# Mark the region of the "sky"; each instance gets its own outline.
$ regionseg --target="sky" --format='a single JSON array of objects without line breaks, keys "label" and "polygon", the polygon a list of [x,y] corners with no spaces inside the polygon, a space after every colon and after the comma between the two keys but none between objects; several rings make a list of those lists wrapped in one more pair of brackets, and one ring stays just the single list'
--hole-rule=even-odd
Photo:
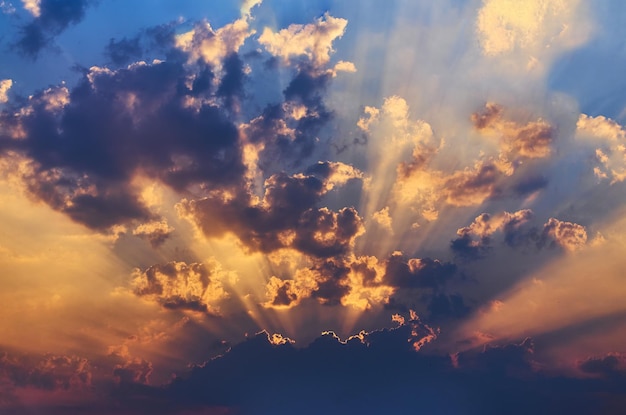
[{"label": "sky", "polygon": [[0,0],[0,412],[4,414],[346,414],[414,413],[437,414],[623,414],[626,407],[626,139],[626,25],[626,3],[616,0],[449,0],[433,1],[251,0],[220,2],[148,0]]}]

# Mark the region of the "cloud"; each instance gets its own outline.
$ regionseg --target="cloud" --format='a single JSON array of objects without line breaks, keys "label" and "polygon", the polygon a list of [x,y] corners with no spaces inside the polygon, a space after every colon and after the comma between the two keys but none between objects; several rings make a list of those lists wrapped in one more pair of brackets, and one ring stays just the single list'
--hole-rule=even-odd
[{"label": "cloud", "polygon": [[112,63],[121,66],[140,59],[143,53],[143,49],[140,43],[140,37],[135,37],[129,39],[125,37],[119,40],[111,38],[105,49],[105,54]]},{"label": "cloud", "polygon": [[390,309],[389,304],[396,303],[401,307],[415,297],[415,290],[419,290],[424,298],[429,296],[429,291],[436,295],[456,273],[457,268],[454,264],[430,258],[408,258],[400,252],[395,252],[387,258],[381,261],[376,256],[359,256],[352,254],[314,262],[310,267],[297,269],[291,278],[282,279],[272,276],[266,287],[266,296],[269,300],[263,305],[274,308],[288,308],[301,304],[303,300],[311,298],[324,305],[340,305],[361,310],[368,310],[382,305]]},{"label": "cloud", "polygon": [[72,1],[58,0],[23,0],[24,6],[35,18],[32,22],[25,25],[21,28],[21,35],[15,45],[18,50],[25,55],[35,58],[42,49],[52,44],[54,38],[63,32],[71,25],[76,24],[84,18],[87,8],[91,6],[94,1],[88,0],[76,0]]},{"label": "cloud", "polygon": [[563,221],[554,218],[550,218],[544,225],[540,240],[538,245],[543,246],[547,243],[559,246],[568,252],[573,252],[579,250],[584,247],[587,242],[587,233],[585,227],[575,223]]},{"label": "cloud", "polygon": [[311,66],[320,69],[330,61],[330,56],[333,51],[332,44],[334,40],[343,36],[348,20],[334,17],[327,13],[313,23],[305,25],[292,24],[288,28],[275,32],[266,26],[258,40],[270,54],[282,58],[284,63],[290,63],[304,56]]},{"label": "cloud", "polygon": [[547,0],[549,1],[533,0],[520,4],[512,0],[483,0],[483,5],[478,11],[476,22],[476,31],[483,53],[488,56],[496,56],[510,53],[521,50],[531,55],[536,54],[543,55],[542,48],[570,48],[576,46],[586,39],[588,30],[583,21],[578,20],[579,6],[579,1]]},{"label": "cloud", "polygon": [[163,308],[175,310],[186,310],[202,312],[209,314],[219,314],[219,303],[230,296],[223,285],[233,278],[223,270],[217,261],[212,260],[206,263],[193,263],[189,264],[174,261],[164,264],[154,265],[143,271],[136,268],[133,272],[133,291],[136,295],[158,302]]},{"label": "cloud", "polygon": [[150,375],[153,370],[152,364],[149,362],[142,359],[134,359],[123,364],[115,366],[113,370],[113,377],[121,384],[125,384],[140,383],[144,384],[148,383]]},{"label": "cloud", "polygon": [[14,388],[34,388],[49,391],[62,390],[85,391],[91,386],[92,376],[92,362],[82,357],[51,354],[35,358],[34,356],[15,356],[3,351],[0,355],[0,378],[4,387],[9,389],[0,391],[0,393],[14,394]]},{"label": "cloud", "polygon": [[[317,208],[315,206],[325,194],[337,185],[345,183],[350,178],[355,178],[356,171],[336,163],[327,165],[323,163],[314,165],[309,175],[299,174],[290,176],[284,173],[274,174],[265,181],[265,192],[262,199],[257,200],[247,193],[239,194],[228,197],[221,195],[190,201],[184,200],[177,205],[179,214],[195,223],[207,237],[220,237],[227,233],[233,233],[250,249],[255,251],[270,252],[283,248],[294,248],[305,254],[323,258],[346,253],[363,230],[362,220],[354,208],[346,207],[334,212],[325,207]],[[221,218],[221,224],[215,224],[215,218]]]},{"label": "cloud", "polygon": [[[156,219],[142,202],[138,189],[134,188],[131,181],[135,175],[143,175],[160,181],[179,191],[194,185],[212,182],[227,188],[240,180],[244,172],[236,128],[219,108],[207,104],[198,110],[184,106],[184,101],[192,92],[183,87],[186,74],[181,62],[158,62],[151,64],[140,63],[117,71],[93,67],[68,95],[60,95],[64,88],[37,94],[17,116],[3,115],[2,123],[14,126],[23,138],[16,140],[11,137],[0,137],[0,150],[18,152],[31,159],[30,169],[23,178],[29,191],[55,209],[63,212],[76,221],[94,229],[103,230],[115,225],[137,221],[144,222]],[[204,140],[207,135],[217,139]]]},{"label": "cloud", "polygon": [[260,5],[262,2],[262,0],[243,0],[240,10],[243,17],[250,17],[251,15],[251,10],[256,7]]},{"label": "cloud", "polygon": [[248,37],[256,32],[250,29],[247,18],[241,18],[232,23],[228,23],[215,31],[207,21],[197,24],[195,28],[187,32],[176,35],[175,42],[176,47],[187,53],[191,63],[200,60],[210,65],[217,70],[221,69],[224,59],[231,54],[237,53],[240,48]]},{"label": "cloud", "polygon": [[[552,152],[554,128],[542,119],[528,122],[513,121],[505,118],[502,107],[495,104],[487,104],[484,111],[474,113],[470,117],[475,128],[486,139],[481,144],[481,150],[467,167],[451,169],[445,165],[467,164],[461,161],[458,152],[443,139],[438,139],[429,124],[424,121],[411,121],[407,102],[399,97],[392,97],[385,100],[382,108],[365,107],[365,116],[360,118],[357,124],[370,138],[368,142],[371,166],[364,191],[366,199],[364,211],[372,210],[370,216],[388,206],[392,220],[400,215],[406,226],[419,220],[436,221],[443,206],[448,205],[456,207],[476,206],[492,200],[524,196],[546,187],[548,181],[543,175],[532,175],[520,166],[527,160],[549,158]],[[396,166],[395,178],[387,173],[392,167]]]},{"label": "cloud", "polygon": [[443,180],[442,190],[445,197],[445,202],[453,206],[469,206],[482,204],[485,200],[498,195],[501,191],[498,185],[508,175],[506,171],[502,172],[500,164],[490,161],[484,162],[479,160],[473,168],[468,168],[464,170],[455,172],[444,179]]},{"label": "cloud", "polygon": [[502,154],[508,158],[522,157],[529,158],[544,158],[550,156],[554,131],[550,124],[543,120],[532,121],[525,124],[518,123],[514,121],[506,120],[503,115],[503,108],[496,104],[492,103],[487,103],[483,112],[472,114],[471,119],[476,129],[480,132],[486,134],[492,134],[499,138]]},{"label": "cloud", "polygon": [[626,375],[626,358],[624,355],[617,353],[612,353],[601,357],[590,357],[585,360],[579,362],[579,369],[583,372],[588,374],[604,376],[622,376]]},{"label": "cloud", "polygon": [[137,236],[150,242],[151,246],[155,248],[163,244],[174,230],[174,228],[169,226],[166,220],[159,221],[156,221],[140,224],[133,231],[133,235]]},{"label": "cloud", "polygon": [[41,12],[40,3],[41,5],[41,0],[22,0],[25,9],[31,13],[35,18],[40,17]]},{"label": "cloud", "polygon": [[348,275],[349,269],[341,260],[325,260],[310,267],[297,270],[292,279],[282,280],[272,276],[267,286],[266,294],[269,299],[265,306],[278,308],[291,307],[297,305],[303,300],[309,298],[315,298],[320,304],[329,305],[339,305],[350,290]]},{"label": "cloud", "polygon": [[2,104],[8,102],[8,96],[7,94],[9,90],[12,86],[14,82],[10,79],[2,79],[4,80],[0,80],[0,104]]},{"label": "cloud", "polygon": [[626,133],[621,125],[613,120],[602,116],[592,117],[585,114],[581,114],[576,125],[576,134],[579,140],[596,144],[595,153],[595,157],[597,164],[593,170],[596,177],[601,180],[606,179],[612,184],[624,181],[626,178]]},{"label": "cloud", "polygon": [[[122,408],[142,403],[142,408],[157,407],[172,412],[184,410],[205,411],[231,410],[240,413],[292,413],[296,411],[301,414],[357,412],[361,413],[402,412],[415,408],[415,401],[420,402],[420,408],[429,413],[535,413],[545,411],[571,413],[595,413],[600,408],[606,413],[618,413],[610,408],[610,402],[620,402],[623,378],[587,379],[554,376],[542,370],[535,360],[533,339],[448,355],[427,354],[421,351],[428,339],[435,341],[438,332],[419,320],[414,312],[407,316],[393,315],[398,327],[359,333],[342,340],[333,332],[325,332],[308,345],[299,348],[279,335],[263,331],[234,346],[221,356],[193,368],[187,376],[175,378],[170,384],[160,388],[146,388],[118,396]],[[272,394],[281,391],[280,399],[275,399]]]},{"label": "cloud", "polygon": [[441,286],[456,273],[457,268],[454,264],[442,262],[436,259],[426,258],[421,259],[417,258],[408,259],[400,252],[394,252],[387,260],[384,280],[388,284],[394,287],[405,288],[429,288],[436,289]]},{"label": "cloud", "polygon": [[372,220],[376,223],[382,228],[391,233],[393,233],[392,220],[391,216],[389,214],[389,207],[386,207],[376,212],[372,216]]},{"label": "cloud", "polygon": [[487,213],[480,214],[469,226],[458,229],[457,232],[458,238],[451,241],[451,248],[455,253],[465,257],[475,259],[484,255],[490,247],[493,235],[497,232],[502,232],[506,243],[510,245],[516,244],[523,236],[518,231],[520,227],[531,219],[534,214],[529,208],[512,213],[506,212],[494,216]]}]

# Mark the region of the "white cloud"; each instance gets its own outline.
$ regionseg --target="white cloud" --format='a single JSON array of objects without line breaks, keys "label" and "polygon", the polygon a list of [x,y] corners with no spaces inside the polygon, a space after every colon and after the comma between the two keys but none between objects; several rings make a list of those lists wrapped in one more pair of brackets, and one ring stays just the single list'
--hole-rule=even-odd
[{"label": "white cloud", "polygon": [[7,94],[9,89],[12,87],[13,83],[14,82],[10,79],[5,79],[0,81],[0,103],[4,103],[8,102],[8,98]]},{"label": "white cloud", "polygon": [[[281,57],[285,63],[289,62],[292,58],[297,57],[306,56],[315,67],[320,68],[329,62],[331,53],[333,53],[332,44],[334,40],[343,36],[348,22],[346,19],[336,18],[327,13],[318,19],[314,23],[305,25],[295,24],[290,25],[287,29],[283,29],[278,32],[266,27],[259,38],[259,42],[264,46],[268,52],[275,56]],[[347,68],[346,63],[343,63],[343,69]]]},{"label": "white cloud", "polygon": [[248,37],[256,32],[250,29],[247,18],[241,18],[214,31],[208,22],[201,23],[191,30],[176,37],[176,46],[190,55],[190,60],[195,61],[201,59],[210,64],[216,67],[221,67],[221,63],[227,55],[238,51]]},{"label": "white cloud", "polygon": [[596,144],[595,152],[595,156],[597,163],[594,169],[594,174],[600,179],[610,179],[612,184],[626,180],[626,132],[622,126],[609,118],[601,116],[593,117],[583,114],[578,118],[576,134],[579,139],[587,140]]}]

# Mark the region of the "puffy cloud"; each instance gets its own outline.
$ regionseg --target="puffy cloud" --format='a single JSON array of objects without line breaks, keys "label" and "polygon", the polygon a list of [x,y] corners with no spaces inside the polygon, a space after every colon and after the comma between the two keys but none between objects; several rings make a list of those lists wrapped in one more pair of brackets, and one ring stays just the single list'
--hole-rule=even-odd
[{"label": "puffy cloud", "polygon": [[222,63],[226,57],[237,52],[244,43],[246,39],[256,32],[250,29],[248,19],[246,18],[241,18],[218,29],[214,30],[208,22],[199,23],[194,29],[176,36],[175,41],[176,47],[189,54],[190,61],[194,61],[201,60],[209,64],[218,69],[222,68]]},{"label": "puffy cloud", "polygon": [[330,61],[330,56],[333,51],[332,44],[335,39],[342,37],[348,22],[346,19],[336,18],[327,13],[313,23],[305,25],[292,24],[288,28],[275,32],[271,29],[266,27],[259,38],[259,42],[265,47],[268,52],[275,56],[282,58],[284,62],[288,63],[303,56],[307,58],[308,62],[315,68],[321,68]]},{"label": "puffy cloud", "polygon": [[457,268],[454,264],[442,262],[436,259],[426,258],[421,259],[417,258],[408,258],[400,252],[395,252],[387,259],[384,281],[388,284],[394,287],[405,288],[430,288],[435,289],[446,284],[447,280],[451,278],[456,272]]},{"label": "puffy cloud", "polygon": [[268,283],[266,293],[269,299],[265,306],[279,308],[295,306],[305,299],[314,297],[320,304],[331,305],[337,305],[350,290],[347,277],[349,270],[340,260],[328,260],[316,264],[312,267],[297,270],[293,279],[281,280],[273,276]]},{"label": "puffy cloud", "polygon": [[451,241],[451,249],[458,254],[470,258],[477,258],[483,255],[488,249],[491,243],[492,235],[498,232],[502,232],[506,243],[510,245],[517,243],[522,236],[517,233],[520,227],[531,219],[534,214],[529,208],[512,213],[506,212],[494,216],[487,213],[483,213],[477,217],[469,226],[458,229],[457,232],[458,238]]},{"label": "puffy cloud", "polygon": [[545,121],[540,119],[523,124],[505,119],[503,115],[503,108],[497,104],[491,103],[487,103],[483,112],[472,114],[471,119],[476,129],[483,133],[496,135],[500,140],[501,151],[507,157],[545,158],[550,155],[554,129]]},{"label": "puffy cloud", "polygon": [[550,218],[544,225],[539,243],[541,247],[547,243],[551,245],[557,245],[569,252],[573,252],[585,247],[587,240],[587,233],[585,227],[575,223],[563,221],[554,218]]},{"label": "puffy cloud", "polygon": [[498,195],[501,191],[498,186],[501,181],[507,176],[507,172],[503,172],[500,165],[491,161],[486,162],[478,161],[473,168],[455,172],[442,180],[444,184],[441,189],[445,198],[446,203],[455,206],[469,206],[482,204],[485,200],[494,196]]},{"label": "puffy cloud", "polygon": [[138,296],[144,297],[157,302],[166,309],[176,309],[196,311],[212,314],[219,314],[219,303],[230,296],[223,285],[233,278],[230,274],[222,270],[221,265],[213,260],[206,263],[195,263],[187,264],[183,262],[172,262],[154,265],[143,271],[136,269],[133,273],[133,292]]},{"label": "puffy cloud", "polygon": [[7,94],[9,90],[12,86],[14,82],[10,79],[2,79],[4,80],[0,80],[0,104],[8,102],[8,96]]},{"label": "puffy cloud", "polygon": [[[0,152],[15,151],[32,160],[29,171],[24,174],[24,180],[30,192],[55,209],[63,212],[76,221],[98,230],[105,230],[112,226],[137,221],[144,222],[157,219],[142,202],[140,192],[131,181],[138,174],[161,181],[178,191],[191,187],[212,183],[227,188],[240,181],[244,172],[237,129],[220,108],[207,104],[197,109],[185,107],[184,99],[194,92],[184,88],[186,73],[181,62],[159,62],[151,64],[138,64],[116,71],[93,67],[71,92],[64,87],[47,90],[34,96],[17,115],[3,113],[1,122],[11,127],[5,131],[14,132],[9,136],[0,136]],[[207,141],[207,136],[216,138]]]},{"label": "puffy cloud", "polygon": [[[311,174],[297,174],[292,176],[282,173],[273,175],[266,180],[264,197],[259,201],[247,193],[232,195],[217,194],[213,196],[192,201],[184,200],[177,205],[179,214],[195,223],[207,237],[219,237],[227,233],[234,233],[249,249],[270,252],[278,249],[292,247],[306,254],[318,257],[330,257],[346,253],[353,244],[355,238],[363,233],[362,219],[354,208],[346,207],[334,212],[326,208],[315,208],[320,198],[336,185],[344,183],[350,178],[354,178],[356,170],[350,169],[341,164],[319,163],[312,167]],[[215,218],[221,218],[221,224],[215,224]]]},{"label": "puffy cloud", "polygon": [[319,162],[307,169],[308,174],[319,176],[325,183],[326,191],[330,191],[337,187],[343,186],[351,180],[358,179],[363,179],[364,175],[360,170],[351,165],[340,162],[327,161],[325,162]]},{"label": "puffy cloud", "polygon": [[602,116],[592,117],[585,114],[581,114],[576,125],[577,128],[576,133],[578,138],[584,142],[587,141],[599,145],[595,150],[595,156],[597,164],[593,171],[598,178],[611,180],[611,185],[626,180],[626,132],[622,126],[613,120]]},{"label": "puffy cloud", "polygon": [[609,141],[617,141],[617,142],[626,140],[626,133],[621,125],[609,118],[600,115],[595,117],[585,114],[581,114],[576,122],[577,134],[590,138],[601,139],[605,139]]}]

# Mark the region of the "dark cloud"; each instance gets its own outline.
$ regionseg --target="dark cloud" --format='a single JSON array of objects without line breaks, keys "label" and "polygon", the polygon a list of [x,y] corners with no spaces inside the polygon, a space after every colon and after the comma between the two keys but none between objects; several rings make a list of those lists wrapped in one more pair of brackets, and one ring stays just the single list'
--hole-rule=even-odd
[{"label": "dark cloud", "polygon": [[54,355],[38,356],[15,356],[3,351],[0,355],[0,387],[9,388],[3,391],[0,388],[0,394],[12,394],[13,388],[25,388],[29,387],[49,391],[73,389],[79,391],[90,386],[92,379],[92,371],[91,364],[87,359],[76,356]]},{"label": "dark cloud", "polygon": [[111,39],[105,49],[105,55],[114,65],[121,66],[136,61],[143,55],[143,49],[140,43],[141,37],[137,36],[129,39],[125,37],[119,40]]},{"label": "dark cloud", "polygon": [[103,230],[115,224],[156,219],[142,202],[137,188],[130,183],[135,175],[144,175],[160,180],[180,192],[192,186],[227,188],[240,185],[244,170],[236,127],[219,108],[209,105],[197,109],[185,106],[184,101],[191,93],[185,86],[186,73],[182,63],[164,62],[151,65],[139,64],[113,72],[102,69],[92,69],[69,94],[66,105],[51,110],[50,98],[43,92],[31,100],[31,110],[17,120],[4,116],[7,123],[19,123],[25,131],[25,139],[17,140],[5,136],[0,138],[0,150],[20,152],[33,161],[33,171],[25,179],[30,191],[55,209],[66,213],[73,219],[94,229]]},{"label": "dark cloud", "polygon": [[[580,363],[581,371],[594,376],[581,379],[551,375],[542,371],[535,359],[532,339],[457,353],[451,356],[425,353],[422,347],[437,337],[437,331],[422,322],[412,311],[409,316],[393,315],[398,327],[368,332],[364,331],[343,341],[332,332],[325,332],[307,346],[299,348],[283,336],[261,332],[234,346],[220,356],[212,359],[165,385],[157,387],[143,384],[150,378],[151,364],[139,358],[115,365],[111,375],[116,382],[103,395],[87,404],[71,406],[51,403],[27,408],[5,400],[3,408],[10,415],[36,410],[52,414],[82,413],[161,414],[249,414],[270,413],[277,414],[410,413],[418,409],[423,413],[496,414],[561,413],[618,415],[623,410],[625,377],[616,376],[618,355],[592,358]],[[11,373],[10,384],[19,388],[37,385],[45,390],[73,384],[71,378],[85,370],[67,370],[61,374],[52,369],[74,367],[72,358],[52,357],[39,363],[57,380],[50,381],[31,369],[16,369],[15,360],[4,355],[0,362],[4,374]]]},{"label": "dark cloud", "polygon": [[462,296],[457,294],[448,295],[440,293],[433,296],[427,308],[429,313],[429,320],[436,321],[442,319],[450,318],[459,319],[467,316],[471,309],[466,305]]},{"label": "dark cloud", "polygon": [[452,240],[450,244],[451,250],[457,255],[464,258],[475,260],[484,257],[491,248],[489,244],[490,237],[482,238],[478,241],[472,238],[472,235],[468,232],[461,232],[458,238]]},{"label": "dark cloud", "polygon": [[244,82],[245,76],[243,62],[237,53],[233,53],[225,58],[223,65],[224,74],[216,91],[216,95],[225,99],[227,108],[232,108],[236,104],[236,100],[243,98],[244,88]]},{"label": "dark cloud", "polygon": [[[306,160],[312,156],[320,139],[319,134],[323,127],[327,125],[332,118],[332,112],[326,107],[323,98],[331,78],[329,74],[313,74],[306,71],[300,70],[291,81],[283,93],[285,100],[280,104],[270,104],[264,109],[263,114],[249,123],[248,136],[252,142],[264,141],[265,145],[260,155],[260,166],[267,171],[272,171],[276,164],[283,165],[289,168],[297,168]],[[293,114],[295,109],[299,110],[299,114]]]},{"label": "dark cloud", "polygon": [[42,49],[52,44],[53,40],[57,36],[70,26],[76,24],[82,20],[88,7],[96,2],[93,0],[42,0],[39,4],[39,15],[33,21],[22,27],[20,37],[14,45],[22,53],[28,56],[35,58]]},{"label": "dark cloud", "polygon": [[584,372],[589,374],[613,377],[621,377],[626,380],[626,359],[623,355],[617,354],[610,354],[600,357],[591,357],[583,361],[579,362],[579,369]]},{"label": "dark cloud", "polygon": [[426,258],[421,259],[417,258],[408,258],[399,252],[395,252],[387,259],[384,281],[391,286],[401,288],[427,288],[436,289],[444,285],[456,272],[457,268],[454,264],[447,262],[442,262],[436,259]]},{"label": "dark cloud", "polygon": [[113,377],[121,384],[127,384],[138,383],[147,384],[153,369],[151,363],[142,359],[137,359],[126,362],[122,365],[117,365],[113,371]]},{"label": "dark cloud", "polygon": [[458,238],[451,241],[450,247],[455,254],[466,259],[478,259],[484,257],[492,247],[492,241],[494,234],[503,234],[503,242],[510,246],[517,246],[526,243],[535,238],[536,231],[532,228],[527,230],[523,225],[532,219],[533,215],[532,211],[528,209],[524,209],[513,213],[505,212],[499,215],[492,215],[488,213],[483,213],[477,217],[470,225],[457,230]]},{"label": "dark cloud", "polygon": [[495,374],[505,377],[511,376],[522,377],[533,376],[535,371],[535,362],[533,361],[534,345],[532,339],[528,338],[519,344],[510,344],[502,346],[487,346],[481,351],[471,351],[460,353],[456,356],[459,367],[472,370],[489,372]]},{"label": "dark cloud", "polygon": [[[268,252],[287,247],[293,247],[306,254],[318,257],[330,257],[346,253],[356,237],[362,233],[362,220],[354,208],[344,208],[336,212],[315,206],[332,187],[332,169],[328,168],[327,175],[307,175],[299,174],[291,176],[284,173],[275,174],[266,180],[264,198],[256,203],[248,192],[242,191],[229,200],[225,200],[220,196],[181,202],[178,210],[195,221],[207,237],[217,237],[229,232],[234,233],[249,249]],[[223,219],[217,224],[215,218]]]},{"label": "dark cloud", "polygon": [[433,339],[437,333],[412,314],[409,320],[396,314],[393,319],[400,324],[397,328],[361,333],[342,341],[333,332],[326,332],[306,347],[299,348],[277,336],[262,332],[233,347],[223,355],[195,368],[186,376],[178,378],[164,388],[148,388],[126,393],[121,400],[120,408],[141,404],[144,410],[171,413],[184,410],[205,413],[227,408],[238,414],[271,413],[275,414],[410,413],[416,410],[427,413],[482,414],[570,413],[575,414],[619,414],[622,407],[610,405],[624,400],[623,379],[581,379],[551,376],[542,372],[534,360],[532,340],[527,339],[518,344],[511,344],[464,352],[451,356],[439,356],[417,351],[426,339]]}]

